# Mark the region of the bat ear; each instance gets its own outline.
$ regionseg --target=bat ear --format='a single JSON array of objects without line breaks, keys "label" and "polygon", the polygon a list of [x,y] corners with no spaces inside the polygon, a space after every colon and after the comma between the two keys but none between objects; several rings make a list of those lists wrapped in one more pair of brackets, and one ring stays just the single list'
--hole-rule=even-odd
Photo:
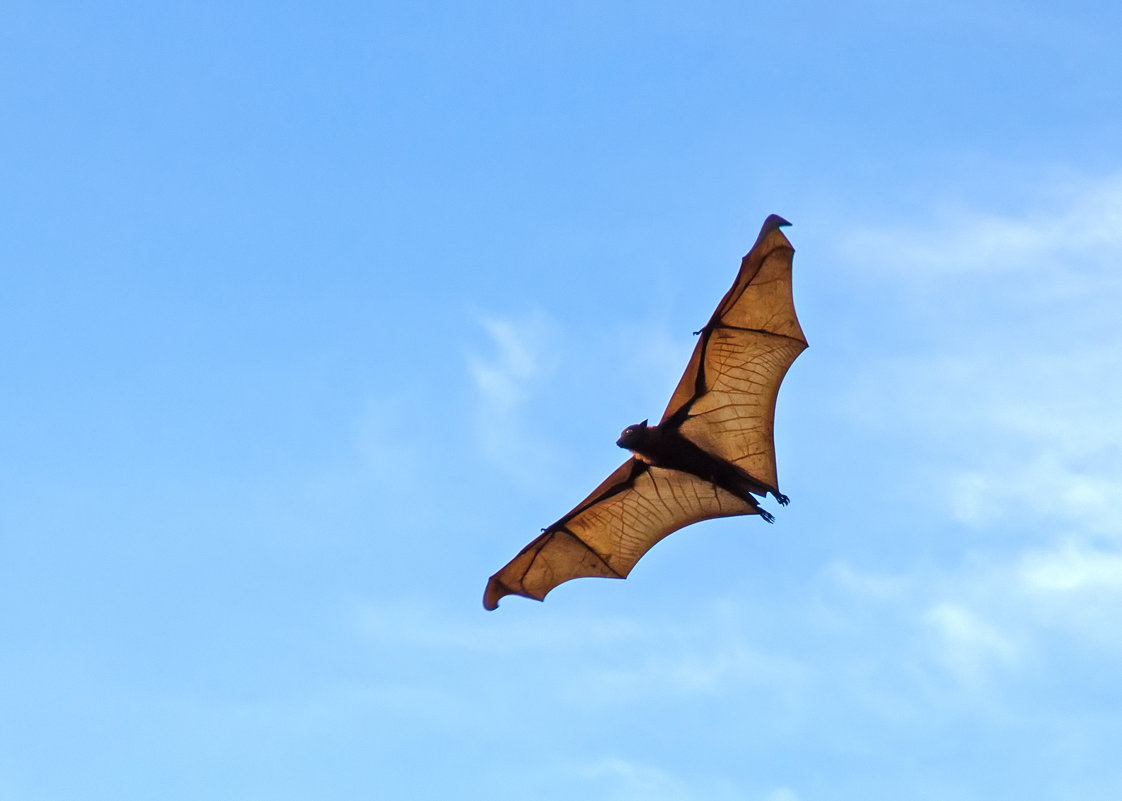
[{"label": "bat ear", "polygon": [[648,420],[645,419],[640,425],[639,423],[639,427],[643,428],[647,428],[648,426]]}]

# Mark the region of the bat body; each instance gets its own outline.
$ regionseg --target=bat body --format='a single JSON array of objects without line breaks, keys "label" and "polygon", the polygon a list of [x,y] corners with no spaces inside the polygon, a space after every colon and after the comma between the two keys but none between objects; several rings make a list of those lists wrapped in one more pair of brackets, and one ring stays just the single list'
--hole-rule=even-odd
[{"label": "bat body", "polygon": [[[681,434],[672,426],[649,426],[647,420],[624,430],[616,444],[631,451],[636,458],[648,464],[687,473],[717,486],[749,503],[759,507],[753,494],[764,495],[773,491],[733,464],[708,453]],[[760,508],[757,513],[770,523],[774,521],[773,515]],[[787,497],[774,493],[781,504],[789,503]]]},{"label": "bat body", "polygon": [[772,523],[773,515],[761,508],[756,497],[771,494],[784,506],[789,499],[778,491],[773,440],[774,412],[779,386],[790,365],[807,344],[794,311],[791,283],[793,249],[780,228],[790,223],[774,214],[766,219],[754,246],[743,259],[737,278],[701,331],[692,356],[659,424],[652,426],[647,421],[625,428],[616,444],[634,454],[575,508],[548,528],[488,581],[483,606],[493,610],[502,596],[516,594],[540,600],[556,585],[574,578],[588,576],[624,578],[642,555],[669,533],[701,520],[727,516],[757,514]]}]

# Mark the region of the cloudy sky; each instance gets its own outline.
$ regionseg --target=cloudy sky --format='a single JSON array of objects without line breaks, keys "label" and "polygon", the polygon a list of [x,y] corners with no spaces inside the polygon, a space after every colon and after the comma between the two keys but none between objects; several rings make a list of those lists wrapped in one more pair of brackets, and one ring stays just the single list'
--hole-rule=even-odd
[{"label": "cloudy sky", "polygon": [[[814,801],[818,799],[1118,799],[1122,790],[1122,271],[1122,13],[1114,2],[801,2],[71,3],[13,0],[0,28],[0,617],[0,796],[17,801],[171,799],[542,799]],[[614,441],[623,425],[660,414],[705,321],[769,212],[793,221],[796,305],[809,342],[778,398],[777,447],[781,487],[793,499],[771,527],[752,517],[699,524],[660,543],[625,581],[571,581],[541,604],[510,597],[492,614],[479,603],[486,578],[621,462]]]}]

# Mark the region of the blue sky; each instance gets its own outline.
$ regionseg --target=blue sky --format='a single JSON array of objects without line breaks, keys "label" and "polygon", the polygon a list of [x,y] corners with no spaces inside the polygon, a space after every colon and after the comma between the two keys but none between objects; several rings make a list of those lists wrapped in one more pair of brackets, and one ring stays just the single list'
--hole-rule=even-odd
[{"label": "blue sky", "polygon": [[[1116,744],[1122,741],[1122,377],[1122,12],[1108,2],[621,3],[14,3],[0,24],[0,299],[0,797],[15,799],[615,799],[1116,799],[1122,791]],[[490,614],[479,604],[486,578],[619,464],[618,430],[662,410],[703,324],[769,212],[793,221],[796,305],[811,346],[794,365],[779,397],[777,445],[781,487],[793,500],[769,527],[756,518],[711,521],[671,536],[624,581],[571,581],[539,604],[512,597]]]}]

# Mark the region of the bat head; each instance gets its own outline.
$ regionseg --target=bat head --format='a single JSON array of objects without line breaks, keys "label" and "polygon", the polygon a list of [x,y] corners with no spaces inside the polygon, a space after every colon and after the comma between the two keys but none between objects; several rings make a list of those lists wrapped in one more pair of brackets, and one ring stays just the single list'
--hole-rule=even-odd
[{"label": "bat head", "polygon": [[627,449],[634,449],[645,441],[649,421],[645,420],[638,424],[631,425],[624,429],[616,443],[619,447]]}]

